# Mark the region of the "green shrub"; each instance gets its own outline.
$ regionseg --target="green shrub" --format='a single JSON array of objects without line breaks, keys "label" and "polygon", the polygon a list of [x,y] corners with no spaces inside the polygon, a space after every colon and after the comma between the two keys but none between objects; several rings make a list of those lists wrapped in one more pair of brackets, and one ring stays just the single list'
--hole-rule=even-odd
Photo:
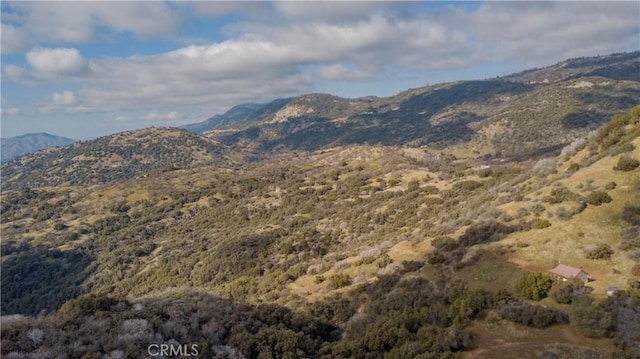
[{"label": "green shrub", "polygon": [[621,156],[618,161],[618,162],[613,168],[614,170],[623,171],[631,171],[639,167],[640,165],[640,161],[637,160],[628,156]]},{"label": "green shrub", "polygon": [[546,228],[551,226],[551,223],[547,220],[539,218],[532,219],[529,223],[531,229],[541,229]]},{"label": "green shrub", "polygon": [[553,283],[553,279],[546,274],[539,272],[526,272],[519,280],[517,284],[517,288],[522,297],[537,301],[545,298]]},{"label": "green shrub", "polygon": [[594,191],[589,194],[586,199],[587,203],[593,205],[597,206],[602,204],[605,203],[609,203],[613,200],[612,199],[608,194],[607,192],[603,191]]},{"label": "green shrub", "polygon": [[352,283],[351,277],[348,274],[344,273],[339,273],[337,274],[331,275],[328,279],[330,288],[335,289],[336,289],[348,286]]},{"label": "green shrub", "polygon": [[577,163],[571,163],[568,168],[567,167],[566,173],[571,174],[576,172],[580,169],[580,165]]},{"label": "green shrub", "polygon": [[567,314],[560,310],[539,305],[533,305],[522,302],[520,303],[510,303],[501,308],[500,312],[500,316],[504,319],[536,328],[545,328],[557,323],[567,323],[569,320]]},{"label": "green shrub", "polygon": [[593,251],[592,251],[588,253],[587,258],[590,259],[610,259],[612,254],[614,253],[613,249],[607,244],[600,243]]},{"label": "green shrub", "polygon": [[607,312],[600,306],[591,304],[589,299],[584,298],[573,303],[571,312],[570,313],[570,323],[575,326],[577,330],[587,337],[602,337],[608,334],[612,325],[612,319],[611,314]]},{"label": "green shrub", "polygon": [[574,193],[565,187],[558,187],[560,188],[555,188],[551,190],[550,195],[544,198],[543,201],[553,204],[561,203],[567,201],[574,201],[579,199],[579,196]]},{"label": "green shrub", "polygon": [[549,296],[554,299],[557,303],[564,304],[569,304],[576,298],[586,293],[586,288],[583,282],[577,279],[573,279],[568,281],[558,281],[554,282],[549,292]]}]

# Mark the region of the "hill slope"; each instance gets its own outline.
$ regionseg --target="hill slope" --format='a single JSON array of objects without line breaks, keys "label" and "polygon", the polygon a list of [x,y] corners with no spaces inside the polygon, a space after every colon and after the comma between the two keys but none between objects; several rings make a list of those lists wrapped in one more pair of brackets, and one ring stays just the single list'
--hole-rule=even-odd
[{"label": "hill slope", "polygon": [[1,162],[4,162],[10,159],[51,147],[58,146],[64,146],[69,145],[75,142],[75,140],[46,133],[32,133],[23,135],[1,139]]},{"label": "hill slope", "polygon": [[[488,341],[476,341],[478,330],[492,332],[494,340],[516,346],[520,357],[568,354],[562,357],[605,357],[615,351],[633,357],[640,348],[638,289],[640,252],[638,209],[640,143],[640,106],[615,118],[592,137],[565,148],[562,155],[537,162],[498,162],[431,154],[420,149],[379,146],[347,146],[306,153],[281,153],[240,167],[201,166],[127,179],[98,186],[77,186],[6,191],[2,195],[2,314],[52,312],[42,319],[24,318],[2,329],[3,352],[49,350],[59,353],[142,353],[156,337],[248,357],[270,355],[319,357],[416,356],[424,352],[436,357],[474,350],[493,352]],[[582,267],[594,277],[591,296],[580,291],[570,307],[548,298],[541,303],[521,300],[518,283],[526,270],[545,271],[555,265],[554,260]],[[589,300],[605,298],[607,285],[621,286],[632,294],[598,303]],[[613,249],[608,258],[589,257],[602,243]],[[49,341],[34,342],[32,329],[42,329]],[[585,336],[594,326],[606,328],[595,340]],[[61,345],[72,338],[85,340],[72,347]],[[184,131],[162,129],[170,133],[183,139]],[[589,312],[602,318],[597,324],[589,320]]]},{"label": "hill slope", "polygon": [[143,130],[130,131],[103,137],[94,140],[77,142],[71,146],[60,148],[52,148],[14,159],[2,164],[3,189],[50,186],[64,186],[80,184],[86,185],[103,183],[130,178],[153,171],[186,168],[200,164],[222,163],[224,159],[224,147],[209,139],[186,131],[173,128],[151,128]]}]

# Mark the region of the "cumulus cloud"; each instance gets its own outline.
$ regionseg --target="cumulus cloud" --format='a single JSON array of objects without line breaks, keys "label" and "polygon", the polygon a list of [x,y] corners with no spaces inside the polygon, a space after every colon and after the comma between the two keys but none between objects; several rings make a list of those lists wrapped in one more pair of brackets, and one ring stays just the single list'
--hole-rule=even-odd
[{"label": "cumulus cloud", "polygon": [[14,65],[9,64],[2,67],[2,71],[4,78],[3,80],[7,81],[12,81],[29,82],[30,75],[26,70],[21,67]]},{"label": "cumulus cloud", "polygon": [[28,47],[29,41],[26,35],[14,26],[8,24],[2,23],[0,28],[1,40],[1,53],[6,54],[19,53],[25,51]]},{"label": "cumulus cloud", "polygon": [[474,33],[482,44],[482,48],[492,49],[493,60],[515,60],[530,64],[539,61],[550,61],[573,57],[608,53],[623,48],[637,49],[640,42],[638,15],[640,11],[640,4],[636,2],[488,2],[481,5],[476,11],[459,14],[455,21],[465,27],[467,31]]},{"label": "cumulus cloud", "polygon": [[34,37],[48,41],[78,43],[90,41],[94,36],[96,27],[103,26],[117,32],[131,32],[138,36],[151,36],[173,34],[181,22],[180,14],[172,10],[171,6],[164,2],[137,1],[123,2],[84,2],[15,2],[10,4],[20,15],[20,26],[27,33]]},{"label": "cumulus cloud", "polygon": [[55,92],[44,102],[40,108],[40,112],[44,113],[53,112],[81,112],[87,109],[80,105],[75,93],[71,91],[64,91],[62,92]]},{"label": "cumulus cloud", "polygon": [[179,113],[175,111],[171,111],[173,112],[165,113],[157,113],[153,112],[146,115],[145,118],[147,120],[156,121],[160,120],[165,121],[174,121],[180,118],[181,117],[180,113]]},{"label": "cumulus cloud", "polygon": [[74,93],[70,91],[65,91],[61,93],[54,93],[51,98],[51,104],[54,105],[72,105],[76,103],[77,101],[76,97]]},{"label": "cumulus cloud", "polygon": [[21,111],[20,109],[15,107],[12,107],[7,109],[1,108],[0,110],[0,114],[4,116],[12,116],[17,115],[21,113]]},{"label": "cumulus cloud", "polygon": [[318,1],[308,2],[281,1],[272,3],[276,12],[289,19],[299,19],[328,22],[341,22],[353,20],[364,20],[375,14],[379,14],[386,10],[387,12],[394,7],[412,5],[406,3],[374,1],[355,1],[337,2],[333,1],[329,2]]},{"label": "cumulus cloud", "polygon": [[46,76],[76,76],[86,74],[89,69],[87,60],[83,58],[79,51],[74,48],[57,48],[53,49],[47,48],[35,48],[26,54],[27,63],[34,69],[36,73]]},{"label": "cumulus cloud", "polygon": [[369,79],[373,77],[373,73],[369,73],[360,70],[352,69],[340,64],[333,64],[335,65],[324,66],[319,69],[319,74],[321,79],[328,80],[336,80],[341,81],[348,80],[346,81],[355,80],[364,80]]},{"label": "cumulus cloud", "polygon": [[[230,106],[247,101],[264,101],[313,91],[313,73],[305,72],[304,65],[319,65],[318,74],[324,79],[361,80],[373,77],[378,69],[389,62],[423,67],[442,66],[448,67],[456,64],[453,58],[447,61],[430,60],[429,53],[441,52],[443,48],[453,48],[453,57],[466,53],[466,39],[463,34],[446,30],[436,23],[420,24],[413,22],[395,23],[380,16],[375,16],[368,20],[342,25],[320,23],[298,24],[248,33],[244,37],[201,46],[190,46],[158,55],[142,55],[125,58],[107,58],[90,60],[91,72],[80,91],[85,106],[98,109],[116,109],[153,108],[160,102],[168,106],[215,103],[221,106]],[[81,67],[80,55],[65,51],[62,57],[69,58],[68,66],[31,64],[40,71],[59,72],[64,68],[70,74]],[[340,64],[346,62],[354,64],[348,68]],[[425,55],[415,56],[415,51],[421,51]],[[471,56],[465,56],[463,61],[470,61]]]}]

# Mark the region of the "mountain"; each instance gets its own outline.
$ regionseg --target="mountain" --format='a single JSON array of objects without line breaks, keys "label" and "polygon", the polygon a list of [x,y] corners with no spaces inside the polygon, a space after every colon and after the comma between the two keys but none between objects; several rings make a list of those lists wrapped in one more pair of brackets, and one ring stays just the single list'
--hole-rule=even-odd
[{"label": "mountain", "polygon": [[241,122],[247,120],[251,114],[264,106],[263,104],[251,103],[246,103],[235,106],[223,114],[216,115],[200,123],[184,125],[182,128],[191,132],[201,133],[214,128],[229,125],[229,124]]},{"label": "mountain", "polygon": [[12,189],[32,187],[100,184],[129,178],[155,171],[164,171],[201,165],[226,162],[223,146],[207,138],[187,131],[174,128],[149,128],[141,130],[124,132],[88,141],[81,141],[66,147],[51,148],[10,160],[2,164],[3,189]]},{"label": "mountain", "polygon": [[75,142],[75,140],[46,133],[32,133],[23,135],[1,139],[1,162],[4,162],[10,159],[54,146],[66,146]]},{"label": "mountain", "polygon": [[351,144],[374,144],[425,147],[436,149],[454,146],[461,151],[481,156],[504,157],[525,159],[557,152],[560,148],[601,125],[616,112],[625,111],[640,102],[640,52],[568,60],[549,67],[525,71],[501,78],[476,81],[462,81],[434,85],[408,90],[391,97],[348,99],[322,94],[310,94],[288,99],[281,99],[265,105],[253,105],[230,110],[228,114],[214,116],[209,122],[200,124],[197,129],[212,139],[229,144],[238,144],[262,151],[278,148],[313,150]]}]

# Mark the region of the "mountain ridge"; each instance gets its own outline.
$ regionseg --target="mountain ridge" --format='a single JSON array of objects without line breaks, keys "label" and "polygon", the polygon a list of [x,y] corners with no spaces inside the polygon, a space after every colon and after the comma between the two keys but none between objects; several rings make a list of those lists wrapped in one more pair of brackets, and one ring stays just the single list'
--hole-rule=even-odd
[{"label": "mountain ridge", "polygon": [[616,112],[623,112],[640,102],[640,51],[635,52],[566,60],[547,67],[522,71],[506,76],[483,80],[449,82],[407,90],[390,97],[349,99],[326,94],[308,94],[243,108],[238,118],[235,107],[226,114],[216,115],[197,127],[205,135],[223,143],[241,143],[246,146],[263,151],[281,147],[293,149],[313,150],[329,146],[363,143],[390,145],[426,146],[435,148],[459,145],[479,154],[499,157],[509,153],[518,158],[553,152],[603,123]]}]

